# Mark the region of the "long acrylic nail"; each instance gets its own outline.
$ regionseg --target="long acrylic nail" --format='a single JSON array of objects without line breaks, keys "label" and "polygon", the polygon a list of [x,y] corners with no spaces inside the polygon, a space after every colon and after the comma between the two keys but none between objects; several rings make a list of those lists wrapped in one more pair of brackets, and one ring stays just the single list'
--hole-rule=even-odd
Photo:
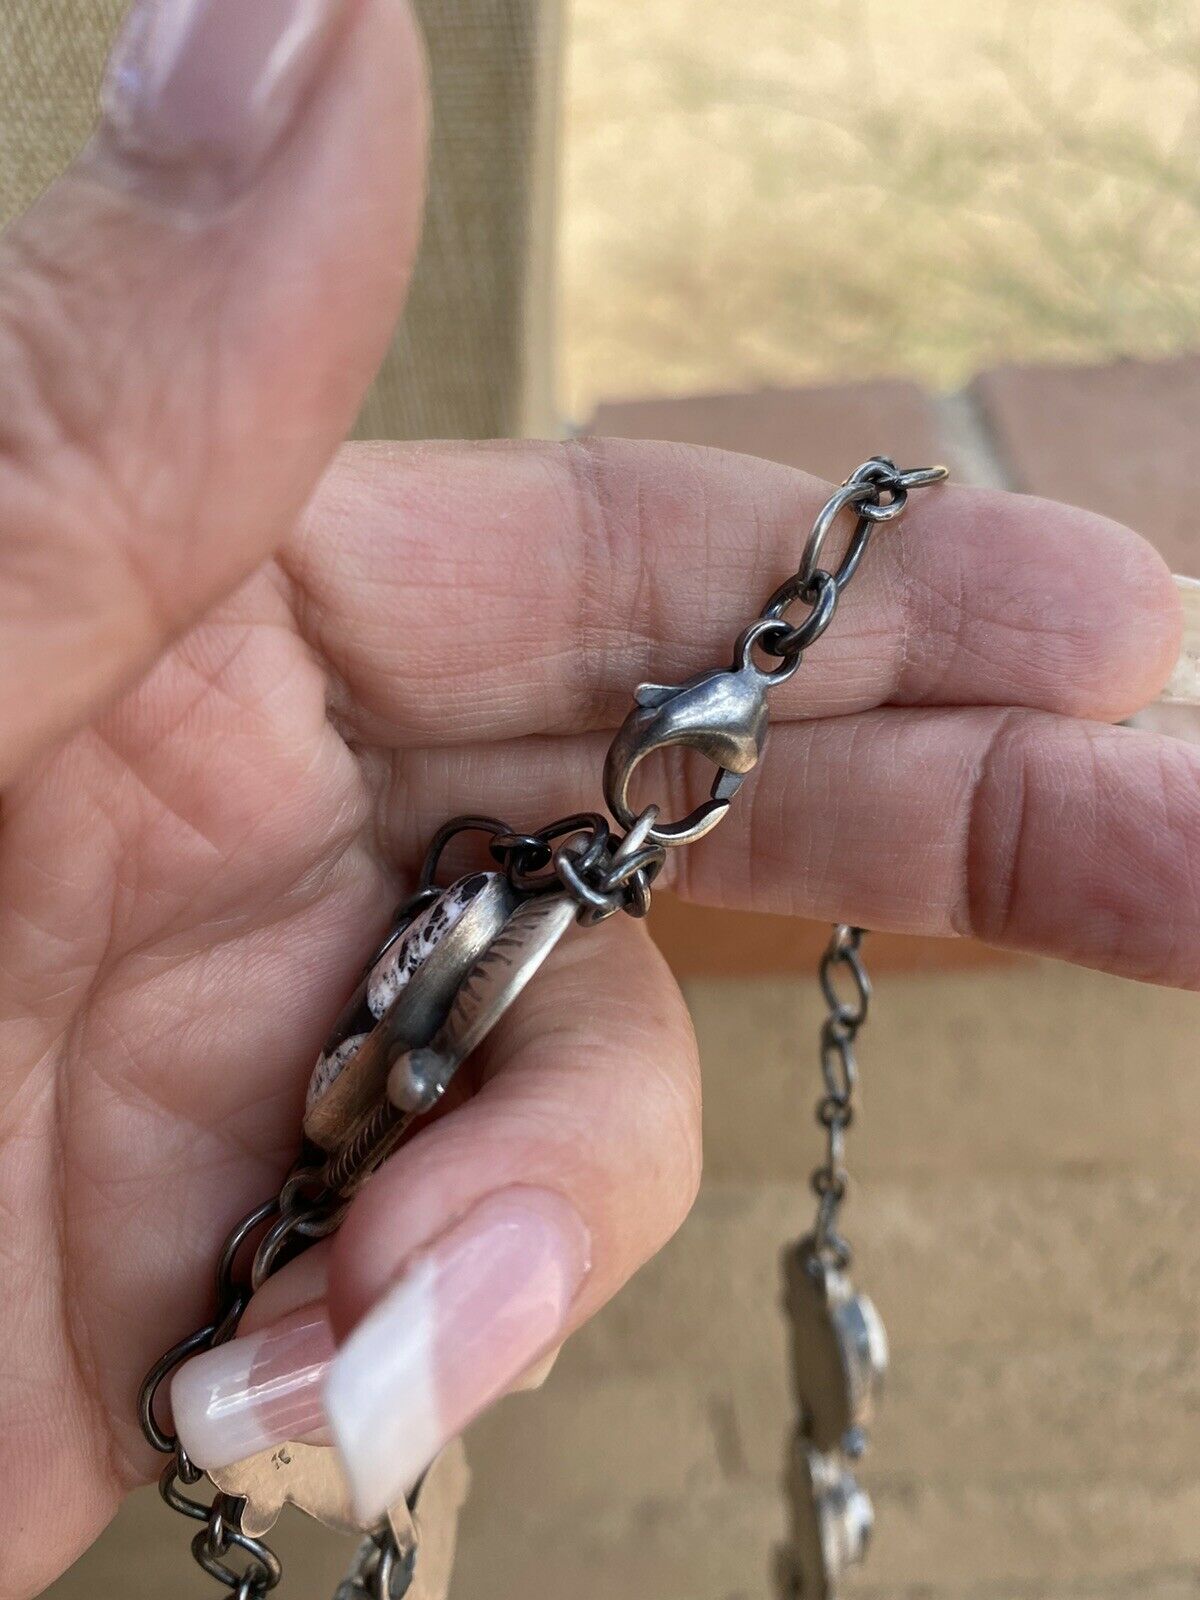
[{"label": "long acrylic nail", "polygon": [[1162,703],[1191,706],[1200,705],[1200,580],[1176,575],[1173,580],[1183,608],[1184,627],[1180,653],[1170,678],[1160,697]]},{"label": "long acrylic nail", "polygon": [[170,1394],[175,1427],[184,1450],[194,1463],[204,1469],[225,1467],[288,1440],[297,1441],[319,1436],[325,1426],[321,1393],[335,1348],[324,1305],[305,1307],[261,1332],[235,1339],[186,1363],[173,1378]]},{"label": "long acrylic nail", "polygon": [[138,179],[177,193],[184,201],[227,197],[244,186],[279,141],[313,82],[340,24],[357,0],[136,0],[110,60],[102,95],[102,124],[93,152]]},{"label": "long acrylic nail", "polygon": [[486,1199],[410,1263],[404,1273],[339,1350],[330,1369],[324,1397],[327,1420],[349,1476],[357,1512],[367,1521],[378,1517],[412,1487],[439,1450],[561,1338],[570,1308],[589,1267],[589,1237],[577,1213],[562,1196],[537,1189],[515,1188]]}]

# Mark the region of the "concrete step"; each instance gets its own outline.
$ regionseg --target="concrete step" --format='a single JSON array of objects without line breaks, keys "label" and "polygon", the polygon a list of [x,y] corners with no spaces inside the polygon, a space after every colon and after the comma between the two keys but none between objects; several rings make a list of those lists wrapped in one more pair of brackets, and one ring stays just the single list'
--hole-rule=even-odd
[{"label": "concrete step", "polygon": [[[994,1348],[1156,1336],[1169,1342],[1194,1327],[1200,1296],[1200,1188],[1181,1179],[1048,1176],[1017,1183],[986,1175],[924,1182],[870,1182],[857,1191],[847,1223],[859,1250],[859,1279],[883,1311],[896,1350],[913,1354],[969,1345]],[[685,1228],[572,1343],[571,1360],[594,1371],[658,1371],[679,1363],[752,1371],[779,1361],[783,1340],[776,1311],[778,1248],[810,1223],[811,1199],[800,1184],[708,1184]]]},{"label": "concrete step", "polygon": [[[1160,1579],[1160,1592],[1186,1594],[1187,1573],[1200,1561],[1200,1486],[1162,1487],[1134,1479],[1089,1486],[1044,1484],[1000,1490],[974,1484],[883,1490],[876,1495],[878,1520],[869,1565],[845,1584],[845,1594],[964,1598],[984,1582],[992,1594],[1072,1596],[1108,1592],[1142,1596]],[[458,1576],[460,1593],[504,1600],[530,1596],[570,1596],[570,1600],[608,1600],[621,1595],[658,1600],[764,1600],[771,1595],[771,1554],[783,1534],[782,1502],[767,1488],[750,1487],[668,1501],[633,1501],[570,1524],[532,1512],[526,1517],[500,1516],[480,1493],[470,1507]]]},{"label": "concrete step", "polygon": [[[1062,1342],[1039,1348],[962,1346],[934,1354],[897,1351],[863,1468],[865,1480],[876,1489],[975,1483],[1001,1491],[1025,1483],[1100,1485],[1120,1476],[1160,1484],[1194,1477],[1200,1422],[1200,1344],[1194,1338],[1169,1341]],[[792,1415],[783,1358],[773,1367],[748,1370],[680,1358],[672,1368],[631,1374],[580,1372],[568,1351],[547,1386],[535,1397],[517,1396],[479,1426],[471,1437],[473,1462],[497,1508],[518,1515],[534,1500],[545,1514],[576,1523],[620,1502],[680,1500],[728,1487],[775,1486],[780,1476]]]},{"label": "concrete step", "polygon": [[[987,1172],[1036,1174],[1087,1167],[1200,1177],[1200,1004],[1195,997],[1032,960],[1006,969],[947,975],[887,974],[880,978],[869,1023],[860,1038],[861,1112],[850,1139],[853,1170],[879,1177]],[[817,1159],[818,1133],[811,1116],[820,1085],[815,1042],[824,1008],[814,978],[708,980],[686,986],[704,1060],[706,1170],[712,1178],[798,1177]]]}]

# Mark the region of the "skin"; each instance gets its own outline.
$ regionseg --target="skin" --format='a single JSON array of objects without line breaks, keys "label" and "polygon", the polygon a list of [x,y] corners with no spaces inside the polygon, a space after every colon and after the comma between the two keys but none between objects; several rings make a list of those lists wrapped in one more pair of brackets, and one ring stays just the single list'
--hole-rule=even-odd
[{"label": "skin", "polygon": [[[532,826],[595,801],[604,749],[640,678],[671,682],[725,657],[733,636],[788,571],[827,486],[764,461],[647,443],[337,447],[398,311],[420,213],[423,103],[419,50],[405,12],[382,0],[363,8],[301,118],[249,195],[230,211],[184,225],[84,160],[0,244],[0,1020],[0,1350],[0,1490],[9,1518],[0,1555],[0,1596],[33,1595],[65,1568],[159,1464],[138,1435],[133,1396],[150,1360],[206,1317],[215,1247],[232,1221],[273,1189],[292,1160],[311,1060],[433,830],[452,811],[487,810]],[[916,496],[902,524],[882,530],[831,632],[774,700],[771,753],[719,830],[669,863],[673,888],[698,900],[986,940],[1173,986],[1200,984],[1200,757],[1195,748],[1111,725],[1154,697],[1176,654],[1181,620],[1161,561],[1137,535],[1089,514],[1037,501],[954,488]],[[694,1042],[679,992],[641,928],[622,918],[569,941],[474,1064],[470,1098],[400,1152],[359,1197],[340,1234],[264,1289],[247,1326],[322,1294],[344,1336],[413,1251],[485,1194],[513,1183],[546,1185],[570,1197],[593,1233],[594,1261],[573,1320],[587,1319],[679,1225],[698,1183],[700,1098]],[[645,779],[673,815],[686,810],[707,779],[679,762]]]}]

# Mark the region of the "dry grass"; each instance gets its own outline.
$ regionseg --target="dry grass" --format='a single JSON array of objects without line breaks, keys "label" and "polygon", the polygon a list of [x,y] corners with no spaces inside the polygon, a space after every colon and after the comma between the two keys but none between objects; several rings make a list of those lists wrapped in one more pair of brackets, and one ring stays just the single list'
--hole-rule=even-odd
[{"label": "dry grass", "polygon": [[950,385],[980,366],[1012,359],[1076,360],[1171,352],[1200,343],[1200,14],[1190,0],[763,0],[573,0],[566,94],[563,329],[564,395],[578,414],[599,397],[902,372]]}]

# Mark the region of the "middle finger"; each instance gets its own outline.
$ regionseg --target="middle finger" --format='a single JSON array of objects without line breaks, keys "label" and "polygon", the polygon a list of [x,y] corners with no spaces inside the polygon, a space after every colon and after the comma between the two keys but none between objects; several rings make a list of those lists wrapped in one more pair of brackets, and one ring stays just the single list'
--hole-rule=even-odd
[{"label": "middle finger", "polygon": [[[633,685],[644,679],[670,683],[728,659],[734,638],[798,562],[808,528],[830,487],[780,464],[710,450],[613,440],[565,444],[370,446],[344,451],[286,556],[309,638],[335,666],[345,691],[341,714],[356,741],[398,747],[565,733],[613,725],[625,715]],[[773,696],[773,718],[829,716],[890,704],[1016,705],[1114,721],[1154,699],[1177,656],[1181,609],[1162,559],[1136,534],[1089,512],[992,491],[948,487],[914,492],[905,518],[882,526],[833,627],[808,657],[804,673]]]}]

